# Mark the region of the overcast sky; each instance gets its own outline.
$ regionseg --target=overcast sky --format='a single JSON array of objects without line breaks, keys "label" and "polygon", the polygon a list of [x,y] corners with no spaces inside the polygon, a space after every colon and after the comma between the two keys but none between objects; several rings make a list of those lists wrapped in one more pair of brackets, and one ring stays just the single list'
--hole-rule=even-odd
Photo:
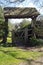
[{"label": "overcast sky", "polygon": [[[21,3],[17,1],[17,0],[0,0],[0,5],[4,7],[34,7],[38,9],[38,12],[40,8],[40,13],[43,14],[43,7],[41,8],[39,7],[43,6],[43,0],[23,0],[24,1]],[[18,2],[12,3],[15,1],[16,1]],[[21,0],[19,0],[19,1],[23,1]],[[10,3],[8,2],[10,1]]]},{"label": "overcast sky", "polygon": [[[43,5],[43,0],[36,0],[36,3],[34,2],[35,0],[34,1],[32,0],[25,0],[21,3],[19,2],[15,3],[17,2],[13,3],[14,1],[18,1],[16,0],[10,0],[11,2],[9,4],[9,0],[0,0],[0,5],[3,7],[35,7],[42,15],[43,13],[43,7],[41,8],[39,7]],[[18,19],[19,22],[22,21]],[[14,21],[14,20],[15,19],[11,20]],[[16,18],[15,22],[17,20]],[[22,0],[20,0],[20,1],[21,1]]]},{"label": "overcast sky", "polygon": [[[13,21],[14,24],[17,23],[23,22],[21,21],[24,19],[10,19],[8,20],[12,23]],[[25,18],[25,19],[30,21],[30,23],[32,19],[30,17],[29,19]]]}]

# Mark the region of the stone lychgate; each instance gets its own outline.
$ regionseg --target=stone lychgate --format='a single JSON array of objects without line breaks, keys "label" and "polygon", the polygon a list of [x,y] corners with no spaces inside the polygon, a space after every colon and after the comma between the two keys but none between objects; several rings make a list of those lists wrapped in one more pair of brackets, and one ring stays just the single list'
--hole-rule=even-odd
[{"label": "stone lychgate", "polygon": [[[17,7],[19,8],[15,7],[6,7],[5,6],[4,11],[5,22],[7,26],[7,29],[4,31],[7,32],[8,32],[8,20],[9,19],[15,18],[13,19],[19,18],[17,19],[22,18],[32,18],[33,22],[34,22],[36,18],[39,14],[39,12],[35,9],[37,8],[21,8]],[[8,33],[7,34],[5,33],[4,38],[3,37],[4,40],[4,44],[6,42],[7,36]]]}]

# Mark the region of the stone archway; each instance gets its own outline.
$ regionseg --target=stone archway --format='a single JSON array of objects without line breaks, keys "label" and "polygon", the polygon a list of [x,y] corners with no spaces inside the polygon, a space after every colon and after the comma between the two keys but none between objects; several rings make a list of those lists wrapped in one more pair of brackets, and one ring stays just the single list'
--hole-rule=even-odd
[{"label": "stone archway", "polygon": [[[35,21],[36,18],[39,15],[39,12],[36,10],[36,8],[16,8],[16,7],[15,8],[14,7],[6,7],[6,8],[4,8],[4,17],[5,17],[5,22],[7,26],[7,28],[5,29],[5,34],[3,39],[5,44],[6,43],[7,35],[8,34],[8,20],[9,18],[12,19],[13,17],[15,20],[17,18],[19,19],[19,18],[32,18],[33,21]],[[7,23],[6,22],[7,22]],[[7,33],[6,32],[7,32]]]}]

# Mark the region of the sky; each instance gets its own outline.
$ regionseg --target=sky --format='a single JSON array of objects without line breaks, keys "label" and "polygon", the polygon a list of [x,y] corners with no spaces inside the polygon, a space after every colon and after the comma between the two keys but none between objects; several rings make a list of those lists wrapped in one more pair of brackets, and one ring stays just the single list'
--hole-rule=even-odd
[{"label": "sky", "polygon": [[[18,1],[18,0],[0,0],[0,5],[4,7],[35,7],[42,15],[43,13],[43,7],[41,9],[41,5],[42,7],[43,5],[43,0],[22,0],[24,1],[20,3],[19,1],[23,1],[21,0]],[[18,2],[13,2],[16,1]],[[8,2],[10,1],[10,3]]]},{"label": "sky", "polygon": [[[8,20],[13,24],[14,24],[22,22],[23,19],[10,19]],[[25,18],[25,19],[30,21],[30,23],[32,19],[31,18],[27,19],[29,18]],[[12,22],[13,22],[14,23],[12,23]]]},{"label": "sky", "polygon": [[[43,15],[43,7],[40,6],[43,6],[43,0],[23,0],[23,2],[20,3],[20,2],[18,2],[17,0],[10,0],[10,3],[9,3],[9,0],[0,0],[0,6],[2,6],[2,7],[35,7],[40,12],[40,14],[42,14]],[[22,21],[18,19],[19,22]],[[14,19],[10,21],[14,21]],[[15,19],[15,23],[17,19]],[[19,1],[22,1],[22,0],[19,0]],[[15,2],[14,1],[15,1]],[[17,2],[16,1],[17,1]],[[13,2],[14,2],[14,3]]]}]

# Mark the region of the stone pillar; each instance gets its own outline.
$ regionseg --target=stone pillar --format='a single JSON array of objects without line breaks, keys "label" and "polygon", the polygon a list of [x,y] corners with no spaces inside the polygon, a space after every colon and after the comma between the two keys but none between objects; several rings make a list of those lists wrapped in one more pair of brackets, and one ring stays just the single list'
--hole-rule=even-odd
[{"label": "stone pillar", "polygon": [[33,33],[33,37],[36,38],[35,32],[35,28],[36,18],[32,18],[32,23]]},{"label": "stone pillar", "polygon": [[5,18],[4,29],[4,30],[3,40],[4,46],[7,41],[8,29],[8,20],[9,19]]},{"label": "stone pillar", "polygon": [[24,37],[25,41],[25,45],[27,43],[28,39],[28,28],[25,28],[24,33],[25,31],[24,35],[25,33]]}]

